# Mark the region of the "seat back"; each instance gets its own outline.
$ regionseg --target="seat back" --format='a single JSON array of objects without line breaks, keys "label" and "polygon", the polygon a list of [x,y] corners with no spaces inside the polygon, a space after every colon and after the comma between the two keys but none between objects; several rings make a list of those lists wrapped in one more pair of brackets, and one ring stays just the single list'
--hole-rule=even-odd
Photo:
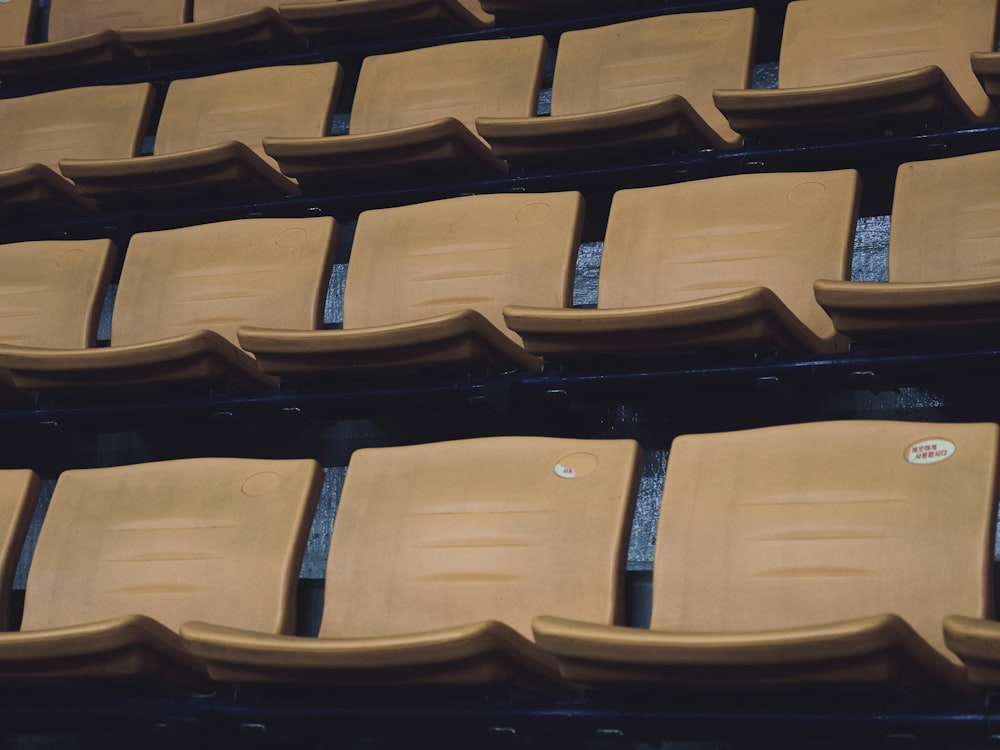
[{"label": "seat back", "polygon": [[32,42],[36,19],[36,0],[8,0],[0,4],[0,48],[22,46]]},{"label": "seat back", "polygon": [[792,88],[851,82],[914,70],[927,66],[938,66],[976,116],[983,117],[990,111],[989,100],[971,69],[970,56],[973,51],[994,50],[997,21],[997,0],[886,0],[796,0],[788,5],[780,53],[778,77],[779,88]]},{"label": "seat back", "polygon": [[0,284],[0,344],[68,349],[81,349],[96,345],[98,321],[117,256],[117,248],[109,240],[59,241],[49,240],[0,245],[0,267],[4,270]]},{"label": "seat back", "polygon": [[607,623],[620,621],[623,567],[641,464],[641,449],[631,440],[577,440],[529,437],[495,437],[402,447],[357,450],[351,457],[331,538],[321,636],[338,637],[397,635],[491,620],[501,621],[531,639],[530,620],[543,612]]},{"label": "seat back", "polygon": [[233,16],[243,13],[253,11],[263,7],[271,7],[277,9],[279,5],[279,1],[266,2],[265,0],[193,0],[193,21],[198,22]]},{"label": "seat back", "polygon": [[11,587],[23,544],[41,488],[39,477],[32,470],[22,469],[0,470],[0,630],[8,630],[9,624]]},{"label": "seat back", "polygon": [[124,27],[145,27],[180,24],[190,19],[190,0],[145,0],[138,2],[131,0],[50,0],[48,27],[48,41],[58,41]]},{"label": "seat back", "polygon": [[731,11],[666,15],[595,28],[566,32],[560,38],[552,90],[551,111],[553,115],[581,114],[641,103],[675,95],[684,97],[711,127],[728,138],[737,138],[712,99],[713,90],[749,88],[757,27],[757,13],[750,7]]},{"label": "seat back", "polygon": [[277,328],[314,329],[322,323],[327,281],[331,270],[337,225],[329,216],[301,219],[246,219],[133,235],[121,273],[112,321],[111,344],[124,345],[156,340],[201,330],[213,330],[238,346],[236,330],[240,325],[257,325]]},{"label": "seat back", "polygon": [[527,117],[535,114],[547,48],[543,36],[463,42],[384,55],[368,56],[363,62],[351,114],[349,134],[375,133],[429,122],[448,117],[458,120],[474,134],[476,117]]},{"label": "seat back", "polygon": [[832,322],[815,300],[812,286],[815,278],[847,279],[858,212],[859,178],[853,169],[827,172],[738,175],[663,186],[619,191],[612,201],[599,278],[598,307],[608,309],[686,302],[757,287],[767,287],[820,338],[828,341],[836,335]]},{"label": "seat back", "polygon": [[1000,233],[1000,192],[997,188],[996,177],[1000,164],[1000,152],[985,152],[961,157],[901,164],[897,173],[890,230],[888,279],[893,282],[940,282],[994,278],[1000,275],[1000,251],[995,240]]},{"label": "seat back", "polygon": [[347,274],[344,298],[343,327],[353,329],[396,324],[469,309],[476,310],[517,343],[521,339],[505,325],[502,310],[509,303],[563,308],[571,302],[575,261],[583,219],[583,198],[578,192],[543,194],[497,194],[455,198],[416,205],[363,212],[359,218]]},{"label": "seat back", "polygon": [[990,571],[996,513],[998,426],[991,424],[934,424],[862,421],[846,421],[791,425],[727,433],[681,436],[673,442],[665,482],[655,550],[651,628],[696,633],[761,631],[820,624],[889,613],[902,617],[943,654],[942,618],[953,613],[984,617],[992,613]]},{"label": "seat back", "polygon": [[158,155],[188,151],[234,141],[242,142],[277,170],[277,162],[263,152],[262,137],[320,137],[328,134],[342,78],[342,68],[337,62],[296,66],[278,66],[247,69],[203,77],[174,80],[169,86],[156,135],[154,153]]},{"label": "seat back", "polygon": [[193,619],[270,633],[293,633],[297,585],[303,551],[322,481],[322,469],[312,460],[275,460],[202,458],[63,472],[58,481],[43,523],[28,575],[22,630],[35,630],[93,622],[118,616],[143,614],[176,631],[185,622]]},{"label": "seat back", "polygon": [[147,83],[73,88],[0,100],[0,171],[37,163],[56,170],[61,158],[124,158],[138,155],[145,134],[153,99],[153,87]]}]

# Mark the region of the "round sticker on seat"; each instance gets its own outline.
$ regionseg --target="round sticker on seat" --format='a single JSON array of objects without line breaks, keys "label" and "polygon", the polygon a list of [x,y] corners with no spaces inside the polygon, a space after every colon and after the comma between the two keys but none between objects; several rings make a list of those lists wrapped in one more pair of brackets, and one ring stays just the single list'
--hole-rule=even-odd
[{"label": "round sticker on seat", "polygon": [[594,454],[580,452],[567,455],[560,459],[554,466],[554,473],[558,476],[565,479],[576,479],[587,475],[593,472],[596,468],[598,464],[598,459]]},{"label": "round sticker on seat", "polygon": [[951,457],[956,452],[956,446],[952,441],[942,438],[928,438],[912,444],[906,449],[905,458],[909,463],[919,465],[938,463]]}]

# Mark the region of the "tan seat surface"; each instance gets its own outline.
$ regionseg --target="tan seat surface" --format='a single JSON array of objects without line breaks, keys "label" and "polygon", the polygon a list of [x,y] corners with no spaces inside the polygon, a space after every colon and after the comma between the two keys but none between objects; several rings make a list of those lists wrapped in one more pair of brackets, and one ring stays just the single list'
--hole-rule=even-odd
[{"label": "tan seat surface", "polygon": [[415,23],[440,22],[459,29],[482,29],[493,25],[493,16],[482,10],[479,0],[299,0],[280,4],[281,16],[299,33],[305,36],[346,35],[362,31],[377,31],[410,30]]},{"label": "tan seat surface", "polygon": [[0,48],[21,46],[29,44],[32,40],[35,26],[37,5],[35,0],[8,0],[0,5]]},{"label": "tan seat surface", "polygon": [[511,39],[477,40],[364,58],[353,104],[348,135],[304,138],[265,137],[264,150],[278,161],[284,174],[314,183],[354,184],[358,180],[383,180],[416,174],[422,178],[438,173],[503,173],[507,163],[496,158],[475,132],[475,119],[486,116],[523,117],[535,114],[547,48],[544,37],[536,36]]},{"label": "tan seat surface", "polygon": [[0,631],[7,631],[10,626],[10,609],[11,589],[23,545],[41,489],[41,481],[33,471],[25,469],[0,469]]},{"label": "tan seat surface", "polygon": [[601,263],[597,309],[544,309],[510,305],[503,310],[508,325],[523,337],[525,348],[548,359],[589,358],[606,355],[647,358],[706,349],[750,349],[773,346],[794,352],[835,351],[843,342],[813,297],[812,282],[825,274],[847,278],[858,210],[859,178],[853,169],[830,172],[755,174],[708,179],[658,187],[618,191],[613,199]]},{"label": "tan seat surface", "polygon": [[198,677],[205,669],[185,649],[176,632],[183,622],[194,619],[274,633],[293,633],[300,564],[324,474],[315,461],[202,458],[64,472],[57,481],[29,570],[21,632],[0,635],[0,676],[9,677],[144,675],[163,677]]},{"label": "tan seat surface", "polygon": [[897,172],[889,240],[888,283],[817,280],[814,293],[841,332],[849,336],[870,339],[903,339],[940,342],[993,334],[1000,319],[1000,259],[994,239],[1000,228],[1000,212],[996,207],[999,194],[995,178],[1000,165],[1000,152],[986,152],[978,154],[902,164]]},{"label": "tan seat surface", "polygon": [[973,51],[993,49],[997,17],[996,0],[970,0],[956,4],[930,0],[798,0],[788,5],[780,53],[777,89],[717,90],[714,99],[735,130],[742,133],[775,133],[788,136],[805,132],[842,133],[847,128],[890,128],[899,125],[922,125],[940,122],[951,125],[988,122],[996,118],[996,112],[973,73],[968,59]]},{"label": "tan seat surface", "polygon": [[236,329],[244,323],[314,329],[321,321],[337,226],[331,217],[300,219],[246,219],[134,235],[127,252],[115,301],[110,347],[78,350],[7,346],[0,349],[0,368],[9,369],[18,388],[71,392],[92,389],[151,388],[222,381],[238,387],[258,390],[276,387],[277,380],[261,372],[254,359],[236,344]]},{"label": "tan seat surface", "polygon": [[0,209],[4,214],[17,215],[27,210],[52,214],[93,212],[95,203],[81,195],[75,186],[56,171],[60,158],[112,159],[132,157],[138,154],[146,131],[154,96],[153,87],[147,83],[134,84],[72,88],[0,100],[0,130],[4,134],[0,141]]},{"label": "tan seat surface", "polygon": [[244,327],[238,333],[242,346],[256,355],[262,370],[287,378],[312,377],[326,373],[403,374],[427,367],[465,367],[483,365],[504,370],[518,367],[536,371],[542,363],[523,349],[519,337],[503,325],[502,306],[512,302],[566,306],[571,298],[575,260],[583,219],[583,200],[579,193],[481,195],[365,212],[359,218],[347,272],[342,330],[266,330]]},{"label": "tan seat surface", "polygon": [[549,117],[505,118],[477,118],[476,127],[500,158],[560,157],[570,159],[597,151],[641,150],[647,157],[654,148],[666,155],[674,147],[734,147],[742,141],[715,106],[711,95],[716,88],[746,88],[750,84],[757,24],[756,10],[748,8],[729,11],[670,15],[563,33],[558,48]]},{"label": "tan seat surface", "polygon": [[553,618],[535,620],[536,642],[558,657],[565,677],[604,685],[702,685],[760,690],[763,685],[886,684],[893,687],[944,686],[967,691],[970,686],[942,637],[942,618],[953,613],[982,617],[992,608],[992,541],[996,515],[998,428],[996,424],[945,424],[847,421],[779,426],[738,432],[683,436],[674,440],[670,453],[656,540],[650,629],[605,628]]},{"label": "tan seat surface", "polygon": [[260,0],[193,0],[193,21],[188,23],[125,28],[121,30],[121,37],[135,54],[147,59],[184,61],[193,57],[217,57],[238,54],[271,54],[304,46],[304,42],[278,14],[277,3]]},{"label": "tan seat surface", "polygon": [[299,194],[298,186],[278,171],[276,163],[264,153],[261,142],[266,135],[318,136],[328,132],[342,77],[342,68],[337,62],[294,66],[279,66],[242,70],[197,78],[173,80],[168,90],[155,139],[153,156],[127,159],[59,160],[60,171],[76,183],[80,191],[102,203],[126,203],[153,204],[163,201],[187,202],[219,199],[220,194],[230,201]]},{"label": "tan seat surface", "polygon": [[[36,44],[21,43],[17,46],[5,46],[2,35],[8,30],[0,31],[0,79],[10,79],[54,75],[73,76],[93,70],[129,66],[136,61],[132,51],[123,41],[118,30],[129,25],[156,26],[179,24],[187,20],[188,0],[73,0],[51,0],[48,11],[47,42]],[[15,0],[15,13],[25,12],[17,6],[29,5],[29,1]],[[0,26],[4,26],[8,19],[6,10],[0,10]]]},{"label": "tan seat surface", "polygon": [[331,537],[323,617],[318,639],[280,639],[188,623],[181,631],[193,652],[209,661],[215,679],[242,681],[317,682],[332,684],[513,682],[533,688],[558,686],[551,661],[530,643],[532,618],[540,612],[575,613],[601,623],[621,622],[624,562],[641,465],[641,452],[635,442],[524,437],[496,437],[403,447],[357,450],[352,456]]}]

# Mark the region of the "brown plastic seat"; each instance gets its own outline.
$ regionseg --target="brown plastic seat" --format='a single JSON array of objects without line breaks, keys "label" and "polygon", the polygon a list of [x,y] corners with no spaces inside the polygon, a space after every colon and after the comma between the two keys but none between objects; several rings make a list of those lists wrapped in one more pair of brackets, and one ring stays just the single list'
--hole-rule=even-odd
[{"label": "brown plastic seat", "polygon": [[752,7],[729,11],[670,15],[563,33],[560,40],[552,89],[551,117],[477,118],[478,133],[488,141],[497,157],[508,159],[576,159],[594,152],[642,151],[648,156],[650,150],[683,147],[734,147],[742,141],[715,106],[711,96],[714,89],[749,87],[758,16]]},{"label": "brown plastic seat", "polygon": [[121,37],[139,57],[158,60],[184,60],[193,57],[214,57],[253,53],[272,54],[301,47],[306,44],[278,14],[277,3],[260,0],[193,0],[193,20],[189,23],[129,28],[121,29]]},{"label": "brown plastic seat", "polygon": [[369,57],[363,61],[352,110],[348,135],[289,138],[276,133],[264,139],[264,150],[277,160],[285,174],[311,184],[333,183],[341,186],[363,180],[417,175],[422,179],[438,173],[505,173],[507,164],[493,155],[488,145],[475,132],[475,119],[482,116],[525,117],[535,113],[547,47],[543,36],[530,37],[463,42]]},{"label": "brown plastic seat", "polygon": [[976,51],[971,54],[971,64],[973,71],[983,87],[987,95],[995,106],[1000,100],[1000,52],[992,51]]},{"label": "brown plastic seat", "polygon": [[279,5],[281,16],[299,34],[309,37],[340,36],[373,31],[385,32],[404,30],[412,33],[415,25],[442,24],[455,29],[475,30],[493,26],[493,15],[483,11],[479,0],[297,0]]},{"label": "brown plastic seat", "polygon": [[236,328],[245,324],[314,328],[322,321],[326,282],[331,268],[336,225],[330,217],[301,219],[246,219],[134,235],[127,251],[115,300],[110,347],[87,349],[62,349],[15,346],[0,347],[0,369],[8,369],[17,388],[68,393],[91,390],[158,389],[174,386],[223,382],[242,389],[272,389],[278,380],[262,373],[252,357],[236,344]]},{"label": "brown plastic seat", "polygon": [[63,174],[74,181],[81,192],[103,204],[146,204],[164,201],[187,203],[224,198],[230,202],[299,194],[297,185],[278,171],[276,163],[264,153],[260,141],[266,135],[319,135],[328,132],[342,77],[342,67],[336,62],[297,66],[280,66],[249,69],[196,78],[175,80],[169,86],[157,131],[153,156],[112,159],[64,159],[58,164]]},{"label": "brown plastic seat", "polygon": [[1000,257],[994,240],[1000,231],[1000,212],[996,209],[1000,194],[996,179],[1000,164],[1000,152],[987,152],[965,156],[902,164],[897,173],[889,241],[888,283],[818,280],[815,285],[816,299],[832,317],[835,327],[847,336],[871,340],[886,339],[944,342],[970,337],[994,335],[1000,319]]},{"label": "brown plastic seat", "polygon": [[0,53],[4,47],[16,47],[30,44],[33,38],[36,20],[36,0],[5,0],[0,6]]},{"label": "brown plastic seat", "polygon": [[322,469],[313,460],[277,460],[201,458],[64,472],[58,479],[29,568],[21,631],[0,634],[0,678],[137,675],[179,679],[205,679],[204,666],[187,652],[177,632],[183,622],[193,619],[281,634],[294,633],[297,586],[301,560],[323,478]]},{"label": "brown plastic seat", "polygon": [[[0,80],[45,76],[69,77],[101,69],[135,65],[137,59],[122,39],[119,30],[129,26],[156,26],[180,24],[187,20],[189,0],[65,0],[52,0],[49,6],[47,42],[14,46],[0,46]],[[0,11],[0,27],[6,22],[5,11]],[[28,5],[30,0],[16,0],[15,4]]]},{"label": "brown plastic seat", "polygon": [[[3,270],[0,286],[0,353],[8,346],[28,346],[79,349],[96,346],[98,321],[117,256],[117,250],[110,240],[62,241],[49,240],[0,245],[0,266]],[[13,388],[12,376],[0,369],[0,392]]]},{"label": "brown plastic seat", "polygon": [[597,309],[505,307],[506,324],[523,337],[525,349],[549,359],[576,359],[608,356],[649,358],[707,349],[755,349],[776,347],[791,352],[829,352],[844,344],[813,296],[812,281],[821,277],[847,278],[858,211],[859,177],[853,169],[827,172],[738,175],[663,186],[619,191],[613,199],[601,263]]},{"label": "brown plastic seat", "polygon": [[944,123],[954,125],[992,121],[997,114],[973,73],[969,59],[973,51],[993,49],[997,24],[997,0],[969,0],[961,2],[930,0],[798,0],[788,5],[780,54],[777,89],[716,91],[715,101],[735,130],[745,134],[775,134],[788,137],[803,133],[842,133],[849,128],[883,128]]},{"label": "brown plastic seat", "polygon": [[542,194],[481,195],[365,212],[359,218],[347,272],[342,330],[282,330],[242,327],[238,332],[241,346],[255,354],[262,370],[288,378],[313,378],[331,373],[398,375],[429,367],[480,365],[506,370],[516,368],[539,370],[542,361],[523,350],[519,337],[503,325],[502,308],[506,303],[565,305],[569,303],[583,216],[583,198],[576,192]]},{"label": "brown plastic seat", "polygon": [[10,621],[10,599],[11,589],[21,551],[40,492],[41,482],[39,478],[33,471],[25,469],[0,469],[0,630],[8,630]]},{"label": "brown plastic seat", "polygon": [[4,218],[41,213],[45,215],[89,213],[95,210],[94,202],[81,195],[75,186],[56,171],[58,162],[62,157],[106,159],[133,157],[139,152],[148,122],[154,95],[150,83],[74,88],[0,100],[0,211]]},{"label": "brown plastic seat", "polygon": [[898,422],[846,421],[779,426],[739,432],[683,436],[675,439],[670,453],[656,539],[651,629],[624,629],[548,617],[534,620],[536,642],[557,657],[565,677],[596,685],[637,686],[671,685],[724,687],[757,691],[768,684],[801,687],[820,684],[970,690],[961,667],[943,643],[942,619],[953,612],[982,618],[992,607],[993,528],[996,522],[998,426],[994,424],[931,424]]},{"label": "brown plastic seat", "polygon": [[214,679],[237,682],[292,682],[338,684],[509,683],[537,690],[560,686],[552,661],[531,643],[530,621],[540,612],[563,612],[608,624],[622,621],[624,562],[642,459],[638,445],[630,440],[581,440],[529,437],[494,437],[401,447],[356,450],[351,458],[330,542],[324,611],[318,638],[284,638],[188,622],[180,632],[193,653],[206,660]]}]

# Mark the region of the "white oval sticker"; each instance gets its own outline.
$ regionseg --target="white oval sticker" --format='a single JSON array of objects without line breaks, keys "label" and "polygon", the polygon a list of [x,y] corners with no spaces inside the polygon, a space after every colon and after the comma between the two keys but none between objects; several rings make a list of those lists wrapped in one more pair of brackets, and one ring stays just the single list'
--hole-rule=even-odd
[{"label": "white oval sticker", "polygon": [[956,446],[952,441],[942,438],[929,438],[915,443],[909,446],[906,451],[906,459],[909,463],[918,465],[931,464],[943,461],[951,457],[956,452]]},{"label": "white oval sticker", "polygon": [[571,466],[567,466],[557,462],[554,467],[554,471],[557,476],[567,479],[572,479],[576,478],[576,474],[575,469]]}]

